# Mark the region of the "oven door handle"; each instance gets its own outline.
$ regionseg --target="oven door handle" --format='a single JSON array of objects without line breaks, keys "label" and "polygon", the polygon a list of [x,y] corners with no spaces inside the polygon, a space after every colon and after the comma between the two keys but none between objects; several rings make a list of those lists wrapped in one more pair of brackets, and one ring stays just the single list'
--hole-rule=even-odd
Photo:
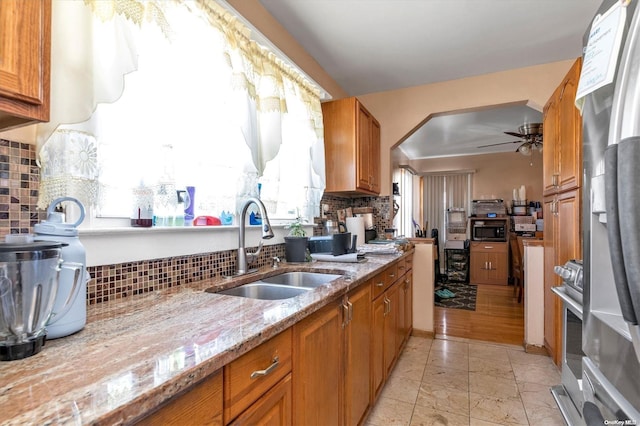
[{"label": "oven door handle", "polygon": [[576,315],[582,320],[583,314],[583,309],[582,305],[573,299],[568,295],[563,287],[552,287],[551,289],[554,293],[560,297],[563,302],[567,304]]}]

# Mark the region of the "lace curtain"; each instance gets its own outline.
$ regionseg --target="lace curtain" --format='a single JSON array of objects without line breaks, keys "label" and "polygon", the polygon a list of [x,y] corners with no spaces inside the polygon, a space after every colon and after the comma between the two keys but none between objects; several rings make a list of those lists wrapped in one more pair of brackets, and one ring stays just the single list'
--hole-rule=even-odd
[{"label": "lace curtain", "polygon": [[[119,171],[139,168],[141,173],[126,184],[132,187],[142,179],[156,180],[169,168],[183,183],[208,182],[198,196],[203,214],[212,214],[235,207],[245,196],[258,194],[258,182],[262,183],[262,197],[272,213],[285,215],[299,208],[308,219],[317,214],[324,186],[324,155],[321,108],[318,91],[296,72],[249,38],[249,31],[230,13],[213,1],[75,1],[53,0],[52,69],[52,120],[38,127],[39,159],[43,170],[39,205],[43,208],[58,196],[75,196],[89,206],[104,204],[104,194],[121,194],[123,182]],[[189,67],[181,52],[196,50],[201,62]],[[184,34],[205,23],[207,28],[206,40]],[[160,100],[175,95],[177,100],[170,108],[158,106]],[[117,131],[130,116],[137,118],[125,131]],[[160,154],[168,144],[172,149],[170,162]],[[170,130],[159,125],[172,120],[176,123]],[[198,101],[181,98],[185,91]],[[151,121],[141,120],[141,107]],[[235,173],[237,181],[232,186],[229,177]],[[185,108],[184,121],[176,120]],[[133,100],[150,100],[141,106]]]}]

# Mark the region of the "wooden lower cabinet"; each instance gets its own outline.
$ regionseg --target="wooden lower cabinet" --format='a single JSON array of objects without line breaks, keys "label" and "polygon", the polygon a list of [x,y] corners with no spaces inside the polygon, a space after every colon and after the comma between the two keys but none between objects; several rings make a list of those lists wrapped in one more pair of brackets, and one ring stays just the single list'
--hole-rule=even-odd
[{"label": "wooden lower cabinet", "polygon": [[471,243],[470,262],[470,280],[471,284],[484,284],[507,285],[509,268],[508,257],[508,242],[479,242],[475,241]]},{"label": "wooden lower cabinet", "polygon": [[564,265],[569,259],[582,259],[581,206],[581,189],[577,189],[558,194],[544,199],[543,212],[545,219],[544,244],[544,344],[556,364],[560,365],[562,358],[562,301],[551,291],[552,287],[561,285],[562,281],[560,277],[554,273],[554,265]]},{"label": "wooden lower cabinet", "polygon": [[384,357],[385,379],[388,377],[395,363],[398,352],[399,317],[400,311],[400,299],[401,282],[399,281],[392,285],[385,294],[387,306],[385,315],[384,328],[384,340],[383,344],[384,350]]},{"label": "wooden lower cabinet", "polygon": [[[233,361],[224,367],[224,416],[225,424],[235,423],[237,417],[242,418],[249,410],[254,421],[260,412],[271,417],[275,412],[268,410],[264,407],[278,403],[278,409],[287,408],[291,411],[291,402],[280,401],[272,395],[267,397],[269,391],[292,372],[292,329],[287,329]],[[289,415],[281,417],[290,421],[291,412]],[[270,398],[269,402],[264,400]]]},{"label": "wooden lower cabinet", "polygon": [[205,379],[186,392],[174,398],[154,412],[137,423],[139,425],[150,425],[200,426],[207,425],[218,426],[223,425],[223,375],[221,370],[211,376]]},{"label": "wooden lower cabinet", "polygon": [[345,425],[358,425],[363,423],[371,407],[370,389],[371,342],[371,282],[364,284],[350,292],[346,300],[349,311],[349,321],[345,327],[345,370],[344,374],[345,382],[344,386],[345,392]]},{"label": "wooden lower cabinet", "polygon": [[412,331],[413,319],[413,282],[412,271],[408,271],[402,280],[400,295],[400,299],[398,323],[397,346],[399,350],[407,341]]},{"label": "wooden lower cabinet", "polygon": [[[394,366],[403,347],[407,340],[412,328],[412,269],[403,274],[389,287],[372,301],[372,332],[371,336],[372,348],[371,384],[372,390],[372,404],[378,397],[386,380]],[[398,270],[406,270],[405,267]]]},{"label": "wooden lower cabinet", "polygon": [[298,425],[341,425],[343,421],[343,395],[342,376],[344,360],[343,311],[342,299],[328,305],[293,326],[293,413],[293,424]]},{"label": "wooden lower cabinet", "polygon": [[279,426],[292,425],[292,383],[291,372],[289,374],[260,398],[232,422],[231,425],[260,425]]}]

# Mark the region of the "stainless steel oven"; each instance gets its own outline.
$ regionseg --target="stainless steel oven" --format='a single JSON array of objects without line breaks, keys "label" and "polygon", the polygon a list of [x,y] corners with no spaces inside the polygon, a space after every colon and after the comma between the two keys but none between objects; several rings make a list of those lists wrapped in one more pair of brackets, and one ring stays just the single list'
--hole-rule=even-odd
[{"label": "stainless steel oven", "polygon": [[563,285],[552,289],[562,300],[563,306],[561,384],[552,388],[552,393],[567,424],[572,425],[580,425],[585,423],[582,419],[583,403],[582,377],[583,339],[583,307],[582,262],[578,260],[570,260],[563,266],[555,266],[555,272],[563,278]]}]

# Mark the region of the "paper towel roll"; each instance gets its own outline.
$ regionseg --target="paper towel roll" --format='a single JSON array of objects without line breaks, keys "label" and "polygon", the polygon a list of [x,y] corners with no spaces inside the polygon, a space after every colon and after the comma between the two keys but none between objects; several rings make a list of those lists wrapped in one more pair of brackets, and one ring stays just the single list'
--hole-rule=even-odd
[{"label": "paper towel roll", "polygon": [[347,231],[353,235],[357,235],[357,246],[361,245],[365,243],[365,235],[364,218],[360,217],[346,217],[346,223]]}]

